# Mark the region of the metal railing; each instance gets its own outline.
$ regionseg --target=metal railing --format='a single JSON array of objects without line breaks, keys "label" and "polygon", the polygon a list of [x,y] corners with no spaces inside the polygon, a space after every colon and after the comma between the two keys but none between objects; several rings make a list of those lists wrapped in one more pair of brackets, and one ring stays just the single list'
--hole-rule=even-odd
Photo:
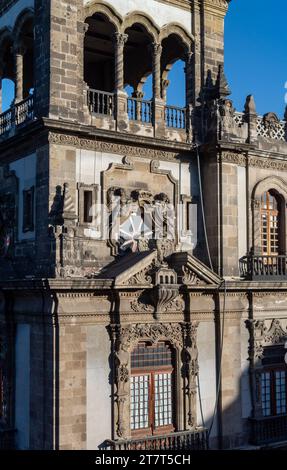
[{"label": "metal railing", "polygon": [[287,440],[287,416],[279,416],[275,417],[271,417],[259,419],[250,419],[251,425],[251,434],[250,443],[254,445],[261,445],[273,443]]},{"label": "metal railing", "polygon": [[171,434],[159,436],[155,436],[138,439],[134,439],[113,441],[110,440],[106,441],[106,448],[112,450],[174,450],[178,451],[189,450],[208,450],[208,431],[205,429],[198,429],[200,430],[177,432]]},{"label": "metal railing", "polygon": [[136,98],[128,98],[127,102],[127,106],[128,114],[130,120],[138,121],[144,123],[151,123],[152,121],[152,102],[147,100],[144,100]]},{"label": "metal railing", "polygon": [[0,428],[0,450],[14,450],[15,448],[15,438],[16,430],[14,429],[4,429]]},{"label": "metal railing", "polygon": [[278,279],[278,280],[287,278],[287,258],[285,255],[271,256],[264,255],[260,256],[255,256],[251,255],[243,257],[239,260],[240,274],[243,277],[250,280],[256,279],[261,280],[267,280]]},{"label": "metal railing", "polygon": [[182,129],[186,129],[186,110],[187,109],[178,107],[172,106],[166,106],[165,109],[165,118],[166,126],[170,128]]},{"label": "metal railing", "polygon": [[108,116],[114,116],[115,104],[115,99],[113,93],[92,89],[88,89],[88,107],[91,114],[96,114]]},{"label": "metal railing", "polygon": [[34,119],[34,98],[31,94],[27,98],[20,102],[15,104],[11,108],[0,115],[0,136],[1,136],[10,131],[14,128],[26,122]]}]

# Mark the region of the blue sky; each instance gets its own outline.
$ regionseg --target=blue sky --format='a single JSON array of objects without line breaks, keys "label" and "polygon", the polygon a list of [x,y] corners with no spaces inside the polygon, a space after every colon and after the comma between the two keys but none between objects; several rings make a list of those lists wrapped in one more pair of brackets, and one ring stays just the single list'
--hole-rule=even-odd
[{"label": "blue sky", "polygon": [[254,94],[258,114],[264,114],[270,111],[276,112],[279,117],[283,117],[285,105],[285,95],[287,91],[284,87],[287,80],[287,0],[278,0],[271,2],[264,0],[232,0],[226,20],[225,27],[225,72],[231,88],[234,104],[238,111],[242,111],[247,94]]},{"label": "blue sky", "polygon": [[[254,94],[258,114],[264,114],[270,111],[276,112],[279,117],[283,117],[285,106],[285,94],[287,94],[287,64],[287,0],[277,0],[269,3],[265,0],[232,0],[226,19],[225,28],[225,72],[231,88],[234,105],[238,111],[243,111],[246,95]],[[174,66],[169,75],[170,84],[167,96],[168,103],[184,107],[185,88],[184,84],[183,65],[179,62]],[[11,87],[4,85],[3,96],[3,109],[7,108],[12,99]],[[149,79],[145,87],[146,91],[146,99],[150,99],[151,89],[151,80]]]}]

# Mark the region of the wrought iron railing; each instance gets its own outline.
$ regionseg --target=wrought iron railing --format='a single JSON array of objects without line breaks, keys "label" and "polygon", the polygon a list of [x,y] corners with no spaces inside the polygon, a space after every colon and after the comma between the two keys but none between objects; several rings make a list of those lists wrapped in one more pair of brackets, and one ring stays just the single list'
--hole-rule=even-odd
[{"label": "wrought iron railing", "polygon": [[147,100],[144,100],[136,98],[128,98],[127,102],[128,114],[130,120],[138,121],[144,123],[151,123],[152,121],[152,102]]},{"label": "wrought iron railing", "polygon": [[287,440],[287,416],[279,416],[275,417],[271,417],[259,419],[250,419],[251,425],[251,432],[250,443],[254,445],[264,445],[285,440]]},{"label": "wrought iron railing", "polygon": [[178,451],[201,450],[208,450],[208,431],[205,429],[200,429],[193,431],[176,432],[171,434],[159,436],[155,436],[143,438],[113,441],[110,440],[106,441],[106,448],[113,450],[174,450]]},{"label": "wrought iron railing", "polygon": [[91,114],[96,114],[110,116],[114,116],[115,104],[115,99],[113,93],[92,89],[88,89],[88,107]]},{"label": "wrought iron railing", "polygon": [[255,256],[252,255],[243,257],[239,261],[240,273],[241,277],[251,280],[255,279],[268,281],[274,279],[280,279],[287,278],[287,256],[283,255],[273,256]]},{"label": "wrought iron railing", "polygon": [[165,118],[166,126],[170,128],[182,129],[186,129],[186,110],[187,109],[178,107],[172,106],[166,106],[165,109]]},{"label": "wrought iron railing", "polygon": [[0,450],[14,450],[15,448],[15,436],[16,432],[15,429],[1,429],[0,427]]},{"label": "wrought iron railing", "polygon": [[27,98],[20,102],[15,104],[11,108],[0,115],[0,136],[4,135],[5,133],[22,124],[34,119],[34,99],[32,95],[29,95]]}]

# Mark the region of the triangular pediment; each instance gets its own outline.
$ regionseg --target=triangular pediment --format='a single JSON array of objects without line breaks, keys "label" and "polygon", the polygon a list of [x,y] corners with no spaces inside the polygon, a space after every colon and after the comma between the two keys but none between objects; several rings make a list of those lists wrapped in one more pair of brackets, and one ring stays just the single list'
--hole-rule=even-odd
[{"label": "triangular pediment", "polygon": [[154,268],[155,263],[157,259],[157,251],[147,251],[139,253],[132,253],[127,255],[113,263],[104,271],[104,276],[101,275],[101,277],[113,279],[115,286],[127,286],[148,287],[152,285],[152,279],[149,272]]},{"label": "triangular pediment", "polygon": [[[102,272],[100,277],[114,279],[114,287],[129,287],[146,288],[151,287],[158,282],[157,275],[162,265],[158,260],[158,252],[156,250],[129,254],[118,260],[113,263]],[[174,269],[177,277],[176,283],[184,285],[188,287],[216,287],[220,285],[222,281],[220,277],[210,269],[203,263],[189,253],[185,252],[174,253],[168,260],[168,263],[164,263],[164,270]]]},{"label": "triangular pediment", "polygon": [[189,287],[204,286],[216,286],[221,285],[222,279],[202,262],[187,252],[177,252],[179,253],[174,253],[171,257],[170,265],[175,269],[178,274],[178,278],[180,283],[185,285]]}]

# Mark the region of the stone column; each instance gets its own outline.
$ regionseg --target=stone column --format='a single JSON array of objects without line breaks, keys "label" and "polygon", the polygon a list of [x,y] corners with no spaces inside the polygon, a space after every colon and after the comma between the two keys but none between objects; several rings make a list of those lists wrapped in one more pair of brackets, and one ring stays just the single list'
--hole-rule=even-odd
[{"label": "stone column", "polygon": [[161,99],[161,60],[162,48],[161,44],[155,42],[153,43],[152,44],[152,51],[153,73],[153,98],[156,99]]},{"label": "stone column", "polygon": [[23,60],[25,52],[25,48],[21,45],[17,45],[14,49],[15,72],[15,103],[17,103],[23,100]]},{"label": "stone column", "polygon": [[117,130],[121,131],[128,130],[129,122],[127,110],[127,95],[124,90],[124,46],[128,39],[128,35],[126,34],[116,32],[113,36],[114,43],[115,61],[115,83],[116,105],[116,110]]},{"label": "stone column", "polygon": [[194,54],[192,51],[188,51],[185,56],[185,68],[186,90],[186,124],[187,138],[190,143],[193,139],[193,131],[192,127],[193,107],[194,105],[193,100],[194,96],[193,91],[194,75],[193,77],[194,69],[193,65],[194,59]]},{"label": "stone column", "polygon": [[161,44],[155,42],[151,44],[152,58],[152,62],[153,84],[153,115],[154,135],[157,137],[163,137],[165,134],[165,104],[162,98],[161,93],[161,58],[162,48]]}]

